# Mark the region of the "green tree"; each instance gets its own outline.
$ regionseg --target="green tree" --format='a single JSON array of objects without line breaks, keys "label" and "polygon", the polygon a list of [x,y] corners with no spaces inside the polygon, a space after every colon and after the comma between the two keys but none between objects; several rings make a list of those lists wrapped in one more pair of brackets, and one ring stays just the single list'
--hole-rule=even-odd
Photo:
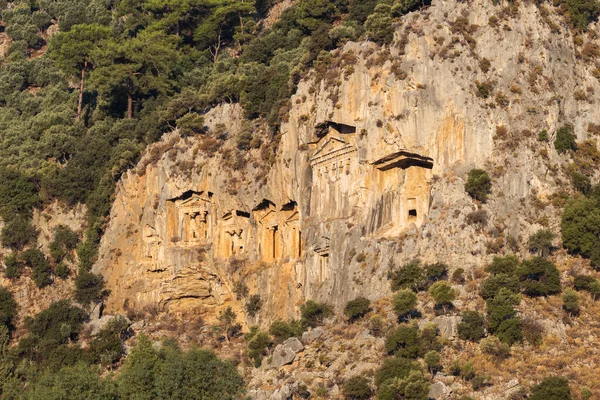
[{"label": "green tree", "polygon": [[571,253],[578,254],[591,259],[592,265],[596,268],[600,268],[600,208],[596,199],[578,197],[568,201],[565,207],[562,218],[561,223],[562,240],[563,244]]},{"label": "green tree", "polygon": [[483,203],[487,201],[488,196],[491,192],[492,183],[491,179],[486,171],[481,169],[471,169],[468,174],[467,181],[465,184],[465,189],[468,194],[473,198]]},{"label": "green tree", "polygon": [[445,310],[447,306],[452,306],[452,302],[454,301],[455,297],[455,292],[451,285],[446,281],[436,281],[429,289],[429,293],[436,303],[436,307],[441,307]]},{"label": "green tree", "polygon": [[359,297],[355,299],[350,301],[346,305],[344,309],[344,313],[348,318],[351,322],[363,317],[369,310],[370,304],[370,300],[364,297]]},{"label": "green tree", "polygon": [[108,291],[104,290],[104,278],[100,275],[98,275],[80,268],[80,270],[75,280],[75,288],[74,297],[76,301],[87,306],[90,302],[99,302],[103,299],[108,296]]},{"label": "green tree", "polygon": [[504,274],[509,276],[513,275],[516,269],[519,265],[519,259],[515,254],[511,254],[501,257],[495,256],[491,264],[486,267],[487,271],[495,275],[500,274]]},{"label": "green tree", "polygon": [[350,400],[367,400],[371,398],[373,393],[371,388],[367,379],[361,376],[355,376],[346,381],[343,386],[342,391],[345,399]]},{"label": "green tree", "polygon": [[530,400],[571,400],[571,394],[567,379],[562,377],[554,376],[544,378],[540,383],[532,388]]},{"label": "green tree", "polygon": [[159,356],[149,339],[145,336],[141,334],[136,345],[128,356],[121,370],[118,381],[119,393],[125,398],[141,400],[148,400],[158,398],[155,385],[159,367]]},{"label": "green tree", "polygon": [[543,296],[560,293],[561,289],[560,276],[555,264],[541,257],[536,257],[532,259],[525,261],[516,269],[516,275],[520,282],[523,292],[529,296]]},{"label": "green tree", "polygon": [[307,300],[300,308],[302,319],[302,323],[304,327],[315,327],[323,323],[323,320],[333,315],[333,311],[330,306],[324,303],[319,303],[312,300]]},{"label": "green tree", "polygon": [[39,289],[52,283],[51,272],[50,266],[44,254],[39,249],[30,248],[21,254],[20,258],[32,271],[32,278]]},{"label": "green tree", "polygon": [[409,314],[413,310],[414,310],[417,304],[417,296],[412,290],[408,289],[402,289],[395,294],[392,301],[394,311],[398,316],[399,318],[403,318]]},{"label": "green tree", "polygon": [[432,374],[433,375],[442,368],[440,363],[441,359],[441,356],[439,352],[433,350],[428,352],[424,355],[424,360],[426,364],[428,369]]},{"label": "green tree", "polygon": [[530,236],[529,241],[529,251],[533,253],[537,253],[540,257],[547,257],[551,252],[553,248],[552,242],[556,238],[556,234],[548,230],[542,229]]},{"label": "green tree", "polygon": [[383,400],[394,400],[398,398],[409,400],[427,400],[431,382],[423,376],[422,372],[418,370],[412,370],[406,378],[394,378],[393,380],[387,381],[379,391],[378,394],[378,399]]},{"label": "green tree", "polygon": [[259,367],[261,363],[263,358],[267,353],[267,349],[272,345],[272,341],[267,333],[259,330],[258,327],[253,327],[250,332],[246,335],[246,339],[248,343],[248,357],[254,361],[254,366]]},{"label": "green tree", "polygon": [[390,5],[384,4],[379,4],[375,7],[375,11],[367,17],[365,24],[366,32],[369,38],[381,45],[385,45],[392,42],[394,33],[394,28],[392,24],[391,11]]},{"label": "green tree", "polygon": [[563,309],[572,315],[577,315],[579,312],[579,297],[576,291],[569,289],[565,289],[563,296]]},{"label": "green tree", "polygon": [[17,304],[13,297],[11,292],[6,288],[0,286],[0,326],[5,326],[10,329],[12,326],[13,319],[16,315],[17,311]]},{"label": "green tree", "polygon": [[18,251],[22,250],[25,246],[34,242],[37,238],[38,232],[32,225],[28,218],[21,216],[17,216],[8,221],[3,227],[0,236],[0,241],[4,247],[7,247],[13,250]]},{"label": "green tree", "polygon": [[380,368],[375,374],[375,383],[377,387],[381,388],[385,383],[394,379],[407,377],[411,371],[415,370],[420,371],[420,366],[418,362],[410,359],[399,357],[394,357],[392,358],[386,358]]},{"label": "green tree", "polygon": [[79,81],[79,92],[76,119],[81,117],[84,96],[86,73],[94,67],[94,61],[91,55],[99,51],[100,45],[103,41],[107,39],[111,33],[109,28],[98,24],[93,24],[87,25],[83,24],[72,26],[69,31],[60,33],[54,37],[50,44],[49,51],[49,56],[54,59],[57,65],[68,77],[73,78],[78,77]]},{"label": "green tree", "polygon": [[414,260],[390,273],[391,283],[391,289],[394,291],[405,288],[409,288],[416,292],[423,290],[426,286],[426,278],[418,260]]},{"label": "green tree", "polygon": [[423,347],[420,339],[418,326],[416,324],[412,324],[403,323],[388,335],[385,342],[385,349],[388,354],[394,354],[399,357],[410,358],[416,358],[423,355]]},{"label": "green tree", "polygon": [[66,225],[60,225],[55,228],[53,235],[53,239],[49,245],[50,253],[55,263],[59,263],[73,251],[77,246],[79,242],[79,238],[78,234],[74,232]]},{"label": "green tree", "polygon": [[554,142],[554,145],[558,153],[564,153],[570,150],[577,150],[576,138],[573,126],[568,124],[558,129],[556,133],[556,138]]},{"label": "green tree", "polygon": [[458,325],[457,329],[459,338],[465,340],[469,340],[475,342],[479,341],[481,339],[485,336],[485,319],[483,315],[478,312],[474,311],[463,311],[461,321]]},{"label": "green tree", "polygon": [[159,31],[144,30],[135,37],[127,40],[110,39],[97,50],[93,52],[92,57],[95,61],[95,68],[90,75],[90,85],[107,99],[111,96],[116,96],[118,101],[123,94],[127,100],[126,113],[128,119],[133,119],[133,106],[134,100],[147,96],[154,96],[171,92],[173,85],[172,68],[177,61],[179,54],[175,51],[178,40],[177,36],[167,35]]}]

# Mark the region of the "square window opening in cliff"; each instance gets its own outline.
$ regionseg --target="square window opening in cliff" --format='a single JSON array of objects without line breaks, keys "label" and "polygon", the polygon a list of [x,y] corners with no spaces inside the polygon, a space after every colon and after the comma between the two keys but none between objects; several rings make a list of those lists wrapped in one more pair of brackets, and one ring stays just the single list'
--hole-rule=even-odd
[{"label": "square window opening in cliff", "polygon": [[417,216],[417,210],[415,209],[410,209],[409,208],[408,213],[409,218],[416,218]]}]

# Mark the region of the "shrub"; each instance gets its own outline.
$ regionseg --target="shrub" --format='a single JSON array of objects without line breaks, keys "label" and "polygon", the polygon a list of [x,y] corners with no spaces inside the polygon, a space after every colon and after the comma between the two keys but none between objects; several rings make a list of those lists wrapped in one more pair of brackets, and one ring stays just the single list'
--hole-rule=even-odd
[{"label": "shrub", "polygon": [[323,303],[319,303],[312,300],[307,300],[300,308],[302,318],[302,322],[303,326],[308,327],[315,327],[322,324],[323,320],[333,315],[333,311],[329,305]]},{"label": "shrub", "polygon": [[11,292],[7,288],[0,286],[0,326],[5,326],[8,328],[12,328],[12,323],[13,319],[16,315],[17,311],[17,304],[13,297]]},{"label": "shrub", "polygon": [[123,317],[118,317],[112,319],[92,340],[90,344],[88,356],[92,363],[99,363],[103,365],[112,365],[119,361],[124,354],[123,340],[128,337],[129,325]]},{"label": "shrub", "polygon": [[494,257],[492,263],[487,267],[487,271],[494,275],[499,274],[504,274],[508,276],[513,275],[517,268],[519,264],[519,260],[517,256],[513,254],[510,254],[505,256],[499,257]]},{"label": "shrub", "polygon": [[303,331],[301,321],[294,320],[287,322],[280,320],[276,320],[270,325],[269,332],[278,342],[282,342],[287,339],[291,337],[297,337],[301,336]]},{"label": "shrub", "polygon": [[16,279],[21,276],[22,264],[17,257],[16,253],[12,253],[4,258],[5,270],[5,277],[9,279]]},{"label": "shrub", "polygon": [[569,173],[570,177],[571,183],[574,189],[581,193],[585,195],[589,194],[592,188],[591,181],[589,177],[577,171],[572,171]]},{"label": "shrub", "polygon": [[54,274],[58,277],[64,280],[68,278],[71,272],[70,268],[64,263],[59,263],[54,269]]},{"label": "shrub", "polygon": [[465,340],[469,340],[475,342],[479,341],[481,339],[485,336],[485,320],[483,315],[475,311],[464,311],[462,314],[462,319],[457,328],[459,338]]},{"label": "shrub", "polygon": [[522,342],[523,338],[521,324],[521,320],[517,317],[507,319],[503,320],[495,331],[497,336],[500,341],[509,345],[510,346],[516,343]]},{"label": "shrub", "polygon": [[563,296],[563,309],[571,315],[577,315],[579,312],[579,298],[578,293],[571,289],[565,289]]},{"label": "shrub", "polygon": [[480,292],[481,297],[485,299],[490,299],[495,297],[500,290],[504,288],[516,293],[519,291],[519,283],[516,277],[503,274],[499,274],[490,277],[484,281],[481,287]]},{"label": "shrub", "polygon": [[393,291],[395,291],[406,288],[410,289],[416,292],[424,289],[426,285],[426,278],[420,266],[420,262],[418,260],[414,260],[409,263],[392,272],[391,275],[391,287]]},{"label": "shrub", "polygon": [[592,265],[596,268],[600,267],[600,208],[596,199],[588,198],[576,198],[567,202],[563,214],[561,223],[562,241],[564,246],[573,254],[578,254],[591,259]]},{"label": "shrub", "polygon": [[344,313],[348,318],[351,322],[363,317],[369,310],[370,304],[370,300],[364,297],[359,297],[356,299],[352,300],[347,303],[344,309]]},{"label": "shrub", "polygon": [[400,319],[406,316],[413,310],[414,310],[417,304],[417,296],[412,290],[408,289],[402,289],[395,294],[393,298],[393,307],[395,312]]},{"label": "shrub", "polygon": [[466,181],[465,188],[466,192],[474,199],[484,203],[487,201],[487,197],[491,192],[491,179],[486,171],[479,169],[472,169],[468,174],[467,183]]},{"label": "shrub", "polygon": [[567,0],[566,3],[568,7],[569,17],[571,24],[577,29],[581,31],[586,31],[590,23],[597,19],[600,12],[600,4],[595,0]]},{"label": "shrub", "polygon": [[482,340],[480,344],[481,351],[485,354],[488,354],[500,359],[505,359],[510,357],[510,347],[506,344],[502,342],[496,337],[491,336]]},{"label": "shrub", "polygon": [[532,388],[530,400],[570,400],[571,398],[570,387],[566,378],[555,376],[545,378],[537,385]]},{"label": "shrub", "polygon": [[39,289],[52,283],[50,266],[43,253],[37,249],[30,248],[21,254],[21,259],[26,265],[32,269],[32,278]]},{"label": "shrub", "polygon": [[522,291],[529,296],[543,296],[560,293],[561,289],[560,276],[555,264],[541,257],[537,257],[523,262],[516,272],[517,277],[521,283]]},{"label": "shrub", "polygon": [[375,382],[376,386],[381,387],[383,383],[400,378],[404,378],[408,376],[412,370],[420,370],[420,366],[418,362],[409,359],[398,357],[394,357],[392,358],[386,358],[380,368],[375,374]]},{"label": "shrub", "polygon": [[465,222],[470,225],[475,225],[479,229],[483,228],[483,227],[487,226],[488,220],[488,214],[486,210],[481,209],[468,213],[465,218]]},{"label": "shrub", "polygon": [[580,391],[580,395],[583,400],[588,400],[592,398],[593,394],[593,392],[587,387],[583,387]]},{"label": "shrub", "polygon": [[478,375],[473,378],[471,382],[472,384],[473,390],[477,391],[485,387],[490,385],[490,381],[489,377],[485,376]]},{"label": "shrub", "polygon": [[437,325],[433,323],[426,323],[422,328],[419,335],[419,339],[424,353],[428,351],[440,351],[443,346],[439,340],[439,331]]},{"label": "shrub", "polygon": [[431,385],[430,381],[424,377],[422,371],[418,370],[412,370],[406,378],[400,378],[385,382],[378,392],[378,399],[381,400],[409,399],[426,399]]},{"label": "shrub", "polygon": [[466,362],[461,368],[460,377],[466,381],[470,381],[476,376],[474,366],[472,362]]},{"label": "shrub", "polygon": [[365,26],[368,37],[380,45],[388,44],[393,40],[394,28],[392,25],[391,12],[391,7],[386,4],[378,4],[375,8],[375,12],[374,12],[368,16],[365,22]]},{"label": "shrub", "polygon": [[600,296],[600,282],[594,278],[590,276],[578,275],[574,277],[574,286],[576,290],[583,290],[588,291],[595,300],[597,296]]},{"label": "shrub", "polygon": [[0,241],[2,245],[15,251],[20,251],[27,245],[32,243],[36,240],[38,233],[36,229],[31,224],[30,220],[22,216],[17,216],[6,223],[2,229],[0,236]]},{"label": "shrub", "polygon": [[81,269],[75,280],[75,288],[74,297],[76,301],[84,305],[88,305],[91,302],[99,302],[108,295],[108,291],[104,290],[104,281],[103,277]]},{"label": "shrub", "polygon": [[531,235],[529,239],[529,251],[533,253],[538,253],[539,256],[544,257],[549,256],[553,248],[552,241],[556,238],[556,234],[548,230],[542,229]]},{"label": "shrub", "polygon": [[564,153],[570,150],[577,150],[576,137],[573,132],[573,125],[565,125],[558,129],[556,133],[556,138],[554,142],[555,149],[560,153]]},{"label": "shrub", "polygon": [[446,264],[437,262],[439,263],[430,264],[424,265],[424,271],[426,279],[430,282],[435,282],[447,278],[448,268]]},{"label": "shrub", "polygon": [[373,336],[378,337],[383,337],[385,334],[387,329],[386,325],[383,320],[380,316],[376,316],[370,319],[370,332]]},{"label": "shrub", "polygon": [[52,241],[49,245],[50,253],[55,263],[59,263],[71,252],[76,248],[79,242],[79,236],[66,225],[58,225],[54,232]]},{"label": "shrub", "polygon": [[426,364],[429,371],[433,374],[434,374],[441,369],[441,363],[440,365],[441,357],[441,356],[439,352],[433,350],[428,352],[424,355],[424,360]]},{"label": "shrub", "polygon": [[464,284],[466,280],[464,274],[465,274],[465,270],[462,268],[457,268],[452,274],[452,281],[455,283],[460,284]]},{"label": "shrub", "polygon": [[254,318],[260,309],[262,305],[262,301],[260,295],[256,294],[250,297],[245,305],[246,311],[251,318]]},{"label": "shrub", "polygon": [[516,317],[516,310],[513,308],[521,301],[518,295],[503,287],[494,298],[487,301],[488,313],[488,328],[490,332],[495,333],[504,321],[512,319]]},{"label": "shrub", "polygon": [[455,293],[453,288],[448,282],[444,281],[435,282],[430,288],[429,293],[436,303],[436,307],[443,307],[444,309],[449,306],[451,306],[455,298]]},{"label": "shrub", "polygon": [[254,361],[254,366],[259,367],[261,363],[262,359],[266,354],[267,349],[273,344],[269,336],[266,332],[259,331],[257,327],[253,327],[250,332],[246,335],[246,339],[248,343],[248,357]]},{"label": "shrub", "polygon": [[394,354],[399,357],[408,358],[417,358],[423,354],[423,348],[420,339],[418,326],[415,324],[410,325],[405,323],[399,326],[387,336],[385,343],[385,348],[388,354]]},{"label": "shrub", "polygon": [[373,393],[371,388],[367,379],[363,377],[356,376],[351,378],[343,384],[342,392],[345,398],[349,400],[366,400],[370,399]]},{"label": "shrub", "polygon": [[538,141],[543,142],[548,142],[549,140],[549,136],[547,130],[543,129],[545,130],[541,130],[538,134]]}]

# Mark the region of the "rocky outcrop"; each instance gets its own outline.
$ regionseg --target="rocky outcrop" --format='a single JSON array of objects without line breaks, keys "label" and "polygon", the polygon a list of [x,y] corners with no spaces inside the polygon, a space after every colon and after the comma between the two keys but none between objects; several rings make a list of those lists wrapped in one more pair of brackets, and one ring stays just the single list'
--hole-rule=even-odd
[{"label": "rocky outcrop", "polygon": [[[360,295],[375,299],[389,294],[388,269],[416,257],[428,262],[441,261],[468,271],[486,262],[494,251],[518,250],[532,232],[543,227],[556,228],[558,215],[548,196],[565,185],[558,166],[563,160],[550,144],[538,141],[535,132],[544,129],[551,133],[564,123],[573,123],[579,141],[588,138],[587,123],[600,120],[600,108],[571,94],[585,86],[589,93],[600,91],[591,66],[578,59],[570,32],[565,29],[548,41],[550,29],[535,4],[523,4],[496,24],[488,23],[499,11],[491,2],[460,3],[439,1],[421,13],[407,15],[398,29],[395,45],[383,50],[370,43],[349,43],[335,54],[326,76],[316,73],[301,81],[281,131],[278,148],[262,126],[245,123],[238,105],[221,105],[205,115],[209,134],[181,139],[175,131],[150,148],[138,167],[125,175],[119,184],[108,230],[104,237],[95,271],[104,275],[111,293],[107,306],[109,313],[128,308],[158,307],[173,312],[199,312],[210,322],[222,308],[230,306],[242,316],[246,293],[260,295],[264,303],[256,318],[244,317],[244,323],[261,324],[277,318],[295,317],[298,305],[308,298],[323,299],[339,309],[349,300]],[[493,193],[486,205],[476,204],[464,191],[465,172],[474,167],[485,167],[493,177]],[[237,139],[250,131],[261,146],[240,152]],[[481,207],[487,223],[469,223],[469,215]],[[481,68],[483,59],[489,61],[489,68]],[[544,205],[533,213],[532,204]]]}]

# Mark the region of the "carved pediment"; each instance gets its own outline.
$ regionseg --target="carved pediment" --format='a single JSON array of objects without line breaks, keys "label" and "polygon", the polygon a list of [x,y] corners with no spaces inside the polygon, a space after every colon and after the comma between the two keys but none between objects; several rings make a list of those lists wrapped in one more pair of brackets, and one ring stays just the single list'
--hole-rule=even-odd
[{"label": "carved pediment", "polygon": [[299,213],[297,211],[293,211],[291,214],[285,221],[286,225],[288,223],[298,222],[300,219]]},{"label": "carved pediment", "polygon": [[356,150],[354,146],[342,138],[337,136],[330,136],[323,140],[323,142],[318,144],[317,150],[313,154],[310,160],[312,166],[319,164],[338,158],[340,158],[348,154],[356,152]]},{"label": "carved pediment", "polygon": [[381,171],[386,171],[395,168],[400,168],[405,169],[412,166],[416,166],[429,169],[433,168],[433,159],[429,157],[423,156],[405,151],[399,151],[379,159],[371,164]]}]

